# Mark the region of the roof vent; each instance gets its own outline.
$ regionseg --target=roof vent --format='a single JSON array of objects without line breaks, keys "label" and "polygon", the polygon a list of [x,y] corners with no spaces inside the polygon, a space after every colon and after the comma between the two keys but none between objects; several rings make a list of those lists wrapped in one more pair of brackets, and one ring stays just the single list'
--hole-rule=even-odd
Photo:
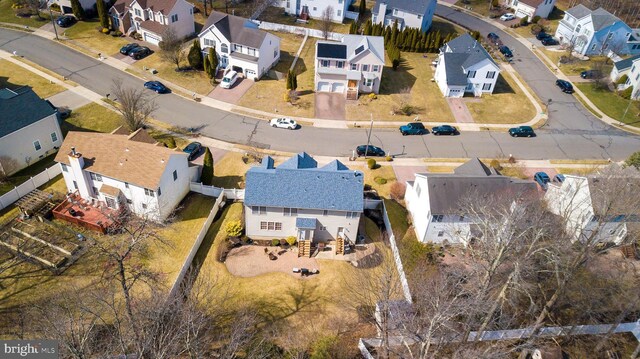
[{"label": "roof vent", "polygon": [[163,159],[161,159],[161,163],[164,163],[166,161]]},{"label": "roof vent", "polygon": [[129,152],[128,146],[126,149],[125,147],[125,151],[128,152]]},{"label": "roof vent", "polygon": [[76,156],[77,154],[75,147],[71,147],[71,152],[73,156]]}]

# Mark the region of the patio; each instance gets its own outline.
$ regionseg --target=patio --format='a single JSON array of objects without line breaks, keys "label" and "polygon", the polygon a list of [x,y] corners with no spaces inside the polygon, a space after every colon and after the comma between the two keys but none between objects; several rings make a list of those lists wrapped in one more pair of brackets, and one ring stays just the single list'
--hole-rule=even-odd
[{"label": "patio", "polygon": [[[293,268],[297,268],[318,269],[322,275],[322,271],[317,261],[313,258],[298,257],[297,251],[293,249],[284,250],[278,247],[268,247],[253,245],[248,245],[232,249],[227,256],[225,263],[228,270],[232,275],[240,277],[253,277],[273,272],[279,272],[286,273],[295,277],[302,278],[300,273],[293,273]],[[269,255],[265,252],[265,248],[277,256],[277,260],[270,260]]]},{"label": "patio", "polygon": [[115,209],[109,208],[105,203],[96,200],[90,201],[83,199],[76,193],[70,195],[61,203],[53,209],[54,218],[59,219],[76,224],[85,228],[103,233],[106,233],[108,229],[116,224],[116,219],[120,216],[120,211]]}]

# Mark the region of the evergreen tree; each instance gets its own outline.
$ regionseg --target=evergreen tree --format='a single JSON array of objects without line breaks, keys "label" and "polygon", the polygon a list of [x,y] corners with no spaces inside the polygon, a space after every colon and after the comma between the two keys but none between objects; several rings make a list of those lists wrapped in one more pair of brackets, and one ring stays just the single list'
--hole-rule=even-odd
[{"label": "evergreen tree", "polygon": [[210,73],[209,77],[210,79],[214,79],[217,72],[218,64],[219,64],[218,59],[215,48],[211,47],[209,49],[208,56],[210,68]]},{"label": "evergreen tree", "polygon": [[293,90],[297,90],[297,74],[295,72],[291,71],[292,75],[292,88]]},{"label": "evergreen tree", "polygon": [[71,0],[71,3],[72,11],[75,17],[80,20],[84,20],[85,16],[84,10],[82,6],[81,5],[79,0]]},{"label": "evergreen tree", "polygon": [[366,0],[361,0],[359,6],[359,13],[360,17],[363,17],[366,11]]},{"label": "evergreen tree", "polygon": [[96,9],[102,28],[110,28],[110,22],[106,4],[101,0],[97,0],[96,3]]},{"label": "evergreen tree", "polygon": [[391,33],[390,43],[391,45],[395,45],[397,40],[398,34],[399,33],[398,28],[397,20],[394,20],[394,22],[392,26]]},{"label": "evergreen tree", "polygon": [[205,55],[203,63],[204,67],[204,71],[208,78],[211,79],[212,77],[210,76],[211,72],[209,58],[210,57],[206,56]]},{"label": "evergreen tree", "polygon": [[355,22],[355,21],[351,23],[349,31],[349,34],[356,34],[358,33],[358,29],[357,22]]},{"label": "evergreen tree", "polygon": [[[203,66],[203,58],[199,40],[195,39],[191,48],[188,54],[187,59],[191,67],[198,70],[202,70]],[[98,0],[96,1],[102,1]]]},{"label": "evergreen tree", "polygon": [[372,31],[372,24],[370,19],[366,21],[363,32],[363,35],[371,35]]},{"label": "evergreen tree", "polygon": [[212,155],[208,147],[205,147],[205,151],[201,176],[201,183],[204,185],[212,185],[214,174],[214,167]]},{"label": "evergreen tree", "polygon": [[292,80],[292,72],[290,69],[287,73],[286,78],[286,88],[287,90],[291,90],[293,89]]},{"label": "evergreen tree", "polygon": [[411,41],[411,50],[412,52],[416,52],[418,49],[418,31],[419,30],[415,29],[412,34]]}]

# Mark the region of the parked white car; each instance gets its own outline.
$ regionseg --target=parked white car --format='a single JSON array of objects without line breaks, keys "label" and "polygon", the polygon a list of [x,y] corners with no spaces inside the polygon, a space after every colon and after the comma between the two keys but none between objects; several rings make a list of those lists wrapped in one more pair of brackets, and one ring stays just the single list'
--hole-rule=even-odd
[{"label": "parked white car", "polygon": [[504,21],[508,21],[512,20],[516,18],[514,14],[512,13],[505,13],[507,14],[503,14],[500,18],[500,20]]},{"label": "parked white car", "polygon": [[238,79],[238,72],[232,70],[225,74],[220,84],[221,87],[227,89],[231,88],[235,83]]},{"label": "parked white car", "polygon": [[293,130],[297,128],[297,122],[294,120],[290,118],[274,118],[270,120],[270,125],[273,127],[278,128],[282,128],[286,129]]}]

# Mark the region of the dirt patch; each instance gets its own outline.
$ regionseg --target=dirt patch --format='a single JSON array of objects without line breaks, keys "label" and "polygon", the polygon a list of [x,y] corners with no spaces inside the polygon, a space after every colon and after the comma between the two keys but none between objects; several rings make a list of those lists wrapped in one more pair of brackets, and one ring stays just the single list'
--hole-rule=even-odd
[{"label": "dirt patch", "polygon": [[[291,249],[285,251],[277,247],[249,246],[243,246],[241,247],[232,249],[229,253],[225,262],[226,267],[232,275],[242,277],[253,277],[272,272],[279,272],[286,273],[295,277],[302,278],[299,273],[292,273],[293,268],[319,269],[322,276],[321,268],[314,258],[298,257],[297,250]],[[277,256],[277,260],[270,260],[265,248],[272,253]]]}]

